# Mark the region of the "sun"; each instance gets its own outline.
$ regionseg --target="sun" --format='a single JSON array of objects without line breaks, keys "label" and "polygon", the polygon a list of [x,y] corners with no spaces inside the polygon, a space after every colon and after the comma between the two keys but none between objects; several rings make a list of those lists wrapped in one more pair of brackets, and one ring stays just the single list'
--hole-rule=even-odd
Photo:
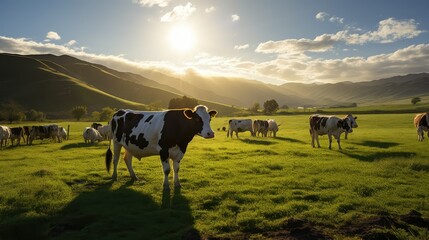
[{"label": "sun", "polygon": [[179,51],[180,52],[187,52],[191,50],[195,45],[195,36],[193,31],[189,26],[183,25],[179,25],[174,27],[173,27],[170,32],[169,39],[170,46],[175,50]]}]

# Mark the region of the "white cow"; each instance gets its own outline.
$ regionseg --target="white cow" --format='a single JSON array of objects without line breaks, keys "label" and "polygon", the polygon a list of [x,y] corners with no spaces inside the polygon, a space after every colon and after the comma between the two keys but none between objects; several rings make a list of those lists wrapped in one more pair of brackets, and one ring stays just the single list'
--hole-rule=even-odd
[{"label": "white cow", "polygon": [[94,143],[96,141],[100,142],[103,138],[99,132],[95,129],[91,127],[86,127],[83,133],[83,136],[85,143],[89,143],[87,142]]},{"label": "white cow", "polygon": [[[343,118],[347,118],[349,119],[351,123],[351,127],[353,128],[357,128],[358,126],[356,121],[357,117],[354,117],[350,114],[346,115],[345,117],[342,118],[345,119]],[[347,130],[345,133],[345,139],[349,139],[347,137],[349,132]]]},{"label": "white cow", "polygon": [[103,138],[103,140],[110,140],[112,137],[112,133],[110,125],[104,125],[102,126],[98,126],[98,128],[97,129],[102,136]]},{"label": "white cow", "polygon": [[279,129],[278,126],[279,128],[279,126],[274,119],[269,119],[267,120],[268,122],[268,135],[271,136],[276,137],[276,134]]},{"label": "white cow", "polygon": [[312,146],[315,147],[315,139],[319,148],[321,147],[319,141],[318,136],[328,134],[329,142],[329,149],[331,149],[332,137],[333,135],[337,141],[339,149],[342,149],[340,143],[340,139],[341,133],[346,132],[352,132],[352,124],[351,120],[347,117],[341,119],[335,116],[329,116],[313,115],[309,117],[310,129],[310,133],[312,137]]},{"label": "white cow", "polygon": [[0,126],[0,150],[3,146],[3,142],[5,147],[7,146],[7,141],[11,136],[11,131],[9,127],[5,126]]},{"label": "white cow", "polygon": [[418,139],[418,141],[423,141],[424,137],[424,131],[428,132],[428,139],[429,137],[429,113],[419,113],[421,114],[417,114],[414,119],[414,125],[417,129]]},{"label": "white cow", "polygon": [[250,131],[252,136],[254,136],[254,133],[252,121],[251,119],[232,119],[230,120],[229,121],[229,126],[227,134],[227,137],[231,136],[232,139],[232,135],[234,131],[236,134],[237,139],[238,137],[238,132],[241,132]]},{"label": "white cow", "polygon": [[59,133],[61,141],[64,140],[68,139],[67,138],[67,132],[64,127],[59,127]]}]

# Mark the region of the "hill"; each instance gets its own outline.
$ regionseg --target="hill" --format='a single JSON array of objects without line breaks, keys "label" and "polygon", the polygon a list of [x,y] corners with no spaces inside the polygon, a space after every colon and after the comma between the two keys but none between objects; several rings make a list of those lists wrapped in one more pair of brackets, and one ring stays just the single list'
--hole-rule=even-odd
[{"label": "hill", "polygon": [[[149,109],[148,105],[152,104],[166,108],[170,99],[180,97],[184,94],[178,90],[133,73],[120,72],[97,64],[86,62],[70,56],[38,55],[28,55],[0,54],[0,63],[3,69],[0,80],[0,102],[12,101],[27,109],[34,109],[48,113],[69,111],[73,107],[79,105],[86,105],[89,111],[98,110],[106,106],[118,108]],[[202,100],[200,102],[225,113],[237,110],[225,105]]]}]

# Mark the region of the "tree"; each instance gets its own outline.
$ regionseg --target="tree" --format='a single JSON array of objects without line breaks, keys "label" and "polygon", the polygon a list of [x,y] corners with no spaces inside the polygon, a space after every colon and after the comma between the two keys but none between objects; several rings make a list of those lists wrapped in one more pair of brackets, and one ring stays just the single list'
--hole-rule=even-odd
[{"label": "tree", "polygon": [[252,112],[257,113],[260,108],[260,104],[257,102],[255,103],[254,104],[249,110]]},{"label": "tree", "polygon": [[184,96],[181,98],[174,98],[170,100],[168,108],[170,109],[185,108],[194,108],[197,104],[198,106],[198,100],[194,98],[186,97],[188,96]]},{"label": "tree", "polygon": [[419,102],[421,102],[421,98],[419,97],[414,97],[413,99],[412,97],[411,103],[415,105],[416,104]]},{"label": "tree", "polygon": [[99,117],[99,121],[109,121],[112,117],[115,111],[115,110],[109,107],[104,107],[100,113]]},{"label": "tree", "polygon": [[22,110],[23,108],[17,103],[13,101],[11,101],[1,104],[0,108],[0,112],[2,116],[1,118],[7,120],[11,124],[15,121],[20,121],[25,120],[25,115]]},{"label": "tree", "polygon": [[276,112],[279,108],[279,104],[275,101],[277,100],[272,99],[270,100],[266,100],[268,101],[264,102],[264,113],[268,114],[272,114]]},{"label": "tree", "polygon": [[30,110],[26,112],[25,111],[26,119],[26,120],[31,121],[41,121],[45,119],[45,114],[42,112],[37,111],[33,109]]},{"label": "tree", "polygon": [[289,106],[285,104],[281,107],[281,109],[285,109],[286,111],[287,112],[289,108]]},{"label": "tree", "polygon": [[85,106],[78,106],[74,107],[71,111],[72,116],[77,119],[78,122],[81,118],[82,117],[87,114],[87,107]]}]

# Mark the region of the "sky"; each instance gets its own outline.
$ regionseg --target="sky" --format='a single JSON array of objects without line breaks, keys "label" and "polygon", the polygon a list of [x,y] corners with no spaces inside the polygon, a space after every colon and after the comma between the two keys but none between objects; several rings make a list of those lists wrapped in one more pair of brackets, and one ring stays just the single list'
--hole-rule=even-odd
[{"label": "sky", "polygon": [[429,1],[425,0],[224,0],[39,0],[0,0],[0,53],[69,55],[122,71],[140,72],[144,69],[156,70],[169,75],[185,76],[190,73],[211,76],[239,77],[277,85],[289,82],[314,83],[332,83],[345,81],[360,82],[413,73],[429,72]]}]

